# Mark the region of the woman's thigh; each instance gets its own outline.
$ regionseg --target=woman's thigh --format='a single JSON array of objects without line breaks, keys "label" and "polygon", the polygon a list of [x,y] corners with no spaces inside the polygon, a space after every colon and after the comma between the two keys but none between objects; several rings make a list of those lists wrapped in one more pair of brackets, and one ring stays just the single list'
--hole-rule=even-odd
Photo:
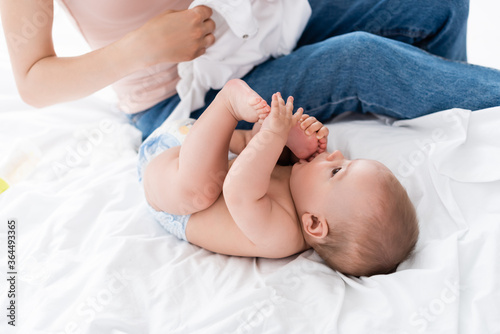
[{"label": "woman's thigh", "polygon": [[297,47],[316,43],[332,37],[356,31],[362,31],[397,40],[417,46],[431,53],[445,58],[466,61],[466,31],[469,8],[469,0],[325,0],[309,0],[312,10],[312,15],[298,43]]},{"label": "woman's thigh", "polygon": [[267,101],[275,91],[279,91],[285,96],[294,95],[296,107],[304,107],[305,112],[316,117],[322,121],[327,121],[336,115],[348,111],[364,113],[370,112],[400,119],[417,117],[434,112],[455,107],[474,110],[500,105],[500,71],[456,61],[447,60],[405,43],[363,32],[356,32],[330,38],[325,41],[303,47],[287,56],[264,63],[242,78]]}]

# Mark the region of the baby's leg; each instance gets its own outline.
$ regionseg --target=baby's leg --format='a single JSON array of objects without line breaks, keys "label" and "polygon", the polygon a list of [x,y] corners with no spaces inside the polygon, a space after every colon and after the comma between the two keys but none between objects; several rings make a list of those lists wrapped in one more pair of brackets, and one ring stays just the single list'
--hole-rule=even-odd
[{"label": "baby's leg", "polygon": [[224,179],[228,169],[228,161],[227,157],[230,139],[238,121],[243,120],[254,123],[271,111],[266,102],[245,83],[240,80],[231,80],[224,87],[190,130],[178,152],[167,150],[151,161],[146,170],[144,178],[146,196],[155,209],[175,214],[190,214],[208,208],[220,195]]},{"label": "baby's leg", "polygon": [[[310,160],[320,153],[326,151],[327,145],[327,138],[329,131],[325,126],[314,117],[304,114],[298,123],[290,131],[286,145],[297,159],[305,159]],[[239,154],[244,148],[252,137],[261,129],[261,122],[254,124],[252,130],[235,130],[231,142],[231,148],[232,152]],[[288,156],[284,156],[284,161],[288,160]]]}]

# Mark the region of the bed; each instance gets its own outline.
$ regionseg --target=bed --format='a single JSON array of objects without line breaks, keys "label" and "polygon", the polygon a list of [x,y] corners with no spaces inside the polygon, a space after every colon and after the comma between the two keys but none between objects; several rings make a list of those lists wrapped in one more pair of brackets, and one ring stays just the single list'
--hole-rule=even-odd
[{"label": "bed", "polygon": [[[346,276],[330,270],[312,250],[281,260],[230,257],[211,253],[167,235],[148,213],[144,196],[136,178],[136,153],[141,136],[113,106],[113,96],[107,89],[85,99],[37,110],[25,105],[17,95],[3,39],[0,48],[0,171],[15,179],[16,183],[0,195],[1,333],[45,334],[80,333],[142,334],[149,333],[500,333],[500,261],[500,107],[472,112],[459,109],[446,110],[416,119],[400,121],[382,117],[345,114],[330,124],[329,150],[340,149],[348,156],[377,159],[389,166],[408,190],[419,214],[421,234],[415,254],[392,274],[358,278]],[[469,57],[471,62],[500,69],[500,43],[500,24],[493,15],[500,5],[490,0],[472,0],[469,28]],[[85,52],[85,47],[58,8],[56,14],[56,45],[63,45],[62,54]],[[8,267],[8,231],[16,224],[16,255],[14,267]],[[8,324],[13,299],[15,303],[15,327]]]}]

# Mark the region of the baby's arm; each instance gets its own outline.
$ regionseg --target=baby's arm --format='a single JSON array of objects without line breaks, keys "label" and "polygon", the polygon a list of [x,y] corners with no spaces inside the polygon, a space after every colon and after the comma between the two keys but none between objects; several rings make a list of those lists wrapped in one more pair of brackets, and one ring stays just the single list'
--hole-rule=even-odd
[{"label": "baby's arm", "polygon": [[284,209],[275,203],[268,195],[271,176],[277,161],[287,141],[290,130],[298,121],[303,113],[301,108],[293,116],[293,103],[291,97],[286,104],[278,93],[273,96],[270,113],[264,121],[261,129],[252,138],[245,149],[240,154],[229,171],[224,183],[223,192],[228,209],[239,228],[255,245],[271,246],[274,238],[284,232],[280,229],[285,219],[293,219],[289,216],[283,217],[288,214]]}]

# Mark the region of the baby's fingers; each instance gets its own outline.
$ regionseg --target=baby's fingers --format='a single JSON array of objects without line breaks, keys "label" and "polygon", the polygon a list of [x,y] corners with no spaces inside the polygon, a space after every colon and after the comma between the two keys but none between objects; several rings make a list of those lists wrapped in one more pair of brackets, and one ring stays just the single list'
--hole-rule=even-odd
[{"label": "baby's fingers", "polygon": [[280,92],[276,92],[279,104],[280,112],[285,111],[285,107],[286,105],[284,100]]},{"label": "baby's fingers", "polygon": [[291,117],[293,114],[293,109],[294,105],[293,104],[294,98],[291,96],[289,96],[286,103],[286,114]]},{"label": "baby's fingers", "polygon": [[271,108],[271,113],[276,114],[274,113],[279,113],[280,108],[279,93],[276,93],[272,95]]},{"label": "baby's fingers", "polygon": [[295,113],[293,116],[292,120],[292,124],[295,124],[300,121],[301,118],[303,114],[304,110],[303,108],[299,108]]}]

